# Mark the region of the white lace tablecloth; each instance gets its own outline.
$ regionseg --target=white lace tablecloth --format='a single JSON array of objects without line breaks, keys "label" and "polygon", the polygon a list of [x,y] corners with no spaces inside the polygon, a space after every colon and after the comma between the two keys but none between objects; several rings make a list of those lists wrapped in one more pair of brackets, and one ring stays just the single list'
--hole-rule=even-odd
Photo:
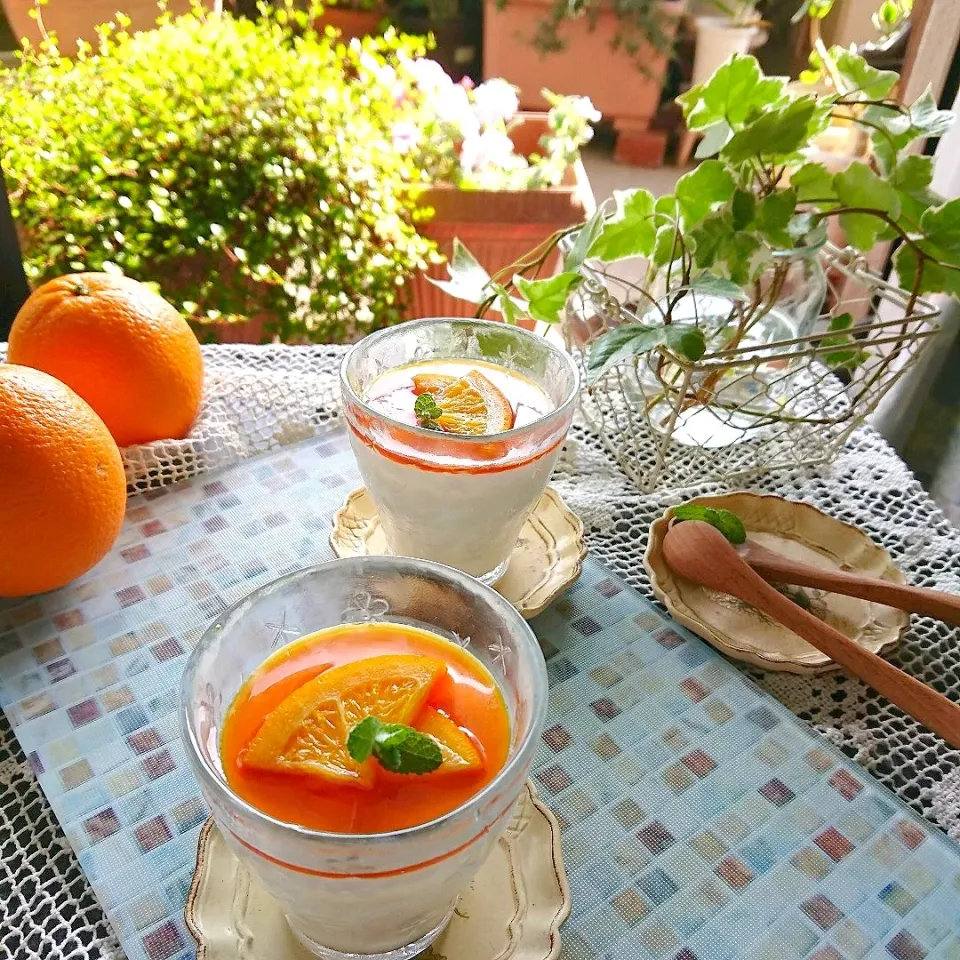
[{"label": "white lace tablecloth", "polygon": [[[209,390],[194,439],[125,451],[130,489],[145,489],[228,464],[277,446],[296,442],[337,417],[337,370],[343,347],[204,347]],[[0,719],[0,960],[80,960],[123,957],[69,847],[5,719]],[[902,714],[860,682],[840,672],[811,678],[750,670],[751,676],[938,827],[960,840],[960,754]],[[834,516],[862,528],[889,550],[911,583],[960,593],[960,537],[893,451],[871,428],[860,428],[841,457],[832,466],[760,479],[753,488],[811,502]],[[650,593],[642,561],[649,524],[666,506],[696,494],[723,489],[715,484],[692,484],[684,489],[641,495],[611,461],[597,440],[579,423],[575,425],[553,482],[586,525],[592,554],[635,587]],[[938,621],[915,617],[893,661],[939,690],[960,700],[960,632]]]}]

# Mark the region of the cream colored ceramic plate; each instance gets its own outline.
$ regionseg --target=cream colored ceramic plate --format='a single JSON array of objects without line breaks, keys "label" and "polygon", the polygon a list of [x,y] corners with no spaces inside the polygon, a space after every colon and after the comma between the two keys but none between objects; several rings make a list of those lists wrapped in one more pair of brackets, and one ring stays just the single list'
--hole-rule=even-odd
[{"label": "cream colored ceramic plate", "polygon": [[[838,668],[834,662],[786,628],[744,602],[674,576],[662,557],[662,542],[672,516],[672,508],[652,524],[644,563],[651,576],[653,590],[672,616],[727,655],[767,669],[803,673],[818,673]],[[696,499],[690,502],[731,510],[741,517],[751,540],[791,558],[831,570],[840,569],[901,583],[905,580],[888,553],[857,528],[830,517],[810,505],[776,497],[742,492]],[[906,612],[863,600],[803,587],[811,602],[811,612],[877,654],[887,652],[895,647],[910,618]]]},{"label": "cream colored ceramic plate", "polygon": [[[419,960],[554,960],[560,953],[559,927],[569,915],[571,902],[561,856],[559,827],[551,812],[538,800],[529,782],[523,792],[513,821],[462,898],[447,929]],[[291,933],[279,906],[231,852],[211,819],[201,830],[196,868],[185,911],[186,924],[198,945],[198,960],[315,960]]]},{"label": "cream colored ceramic plate", "polygon": [[[551,486],[547,488],[522,529],[507,570],[494,587],[528,620],[543,611],[557,595],[578,580],[586,553],[583,524]],[[334,517],[330,543],[337,557],[386,554],[388,550],[376,507],[366,489],[362,487],[350,493]]]}]

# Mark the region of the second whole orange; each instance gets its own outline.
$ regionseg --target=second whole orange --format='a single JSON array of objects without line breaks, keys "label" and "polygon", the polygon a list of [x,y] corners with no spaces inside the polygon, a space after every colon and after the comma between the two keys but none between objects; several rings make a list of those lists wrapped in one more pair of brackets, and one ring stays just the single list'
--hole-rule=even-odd
[{"label": "second whole orange", "polygon": [[0,597],[28,596],[61,587],[93,567],[111,548],[121,528],[126,504],[126,485],[120,452],[102,421],[85,402],[61,382],[41,371],[12,364],[0,364]]},{"label": "second whole orange", "polygon": [[81,273],[55,278],[36,289],[20,309],[9,333],[8,361],[45,371],[69,386],[97,412],[120,447],[163,439],[181,439],[187,435],[199,411],[203,382],[203,362],[197,338],[179,312],[161,296],[134,279],[102,273]]}]

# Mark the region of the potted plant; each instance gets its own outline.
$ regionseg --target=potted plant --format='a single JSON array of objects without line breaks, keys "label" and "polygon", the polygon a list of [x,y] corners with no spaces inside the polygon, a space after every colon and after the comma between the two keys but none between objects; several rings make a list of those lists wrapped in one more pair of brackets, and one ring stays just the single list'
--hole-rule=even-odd
[{"label": "potted plant", "polygon": [[[873,381],[893,382],[897,354],[912,336],[908,331],[924,293],[960,294],[960,199],[945,201],[930,190],[933,158],[910,152],[914,140],[942,135],[954,119],[938,109],[929,91],[907,106],[890,97],[897,74],[875,69],[849,50],[837,61],[846,78],[857,80],[854,92],[819,95],[793,89],[784,77],[764,77],[754,57],[734,57],[710,78],[679,98],[688,127],[703,134],[700,166],[678,180],[674,194],[656,198],[643,189],[618,194],[614,210],[602,210],[567,236],[561,273],[537,278],[536,269],[550,251],[534,251],[503,272],[485,277],[465,250],[451,267],[447,289],[486,307],[502,303],[508,314],[555,323],[565,316],[570,295],[603,287],[611,263],[638,257],[643,269],[630,285],[633,312],[614,307],[614,320],[591,328],[589,315],[574,316],[584,324],[574,334],[586,343],[588,379],[594,384],[621,371],[637,389],[620,397],[621,405],[640,404],[655,433],[659,427],[675,438],[678,422],[712,409],[766,427],[784,420],[811,422],[809,410],[800,413],[777,391],[792,383],[791,370],[810,347],[817,360],[852,375],[870,358],[879,358],[856,402],[876,403]],[[904,313],[884,340],[859,339],[849,312],[832,317],[829,330],[816,326],[826,287],[816,256],[832,220],[838,221],[853,252],[868,252],[877,241],[896,238],[901,242],[893,260],[905,293],[899,307]],[[804,155],[837,112],[867,128],[873,153],[837,172]],[[746,377],[737,366],[744,351],[754,351]],[[847,418],[864,412],[851,400]]]},{"label": "potted plant", "polygon": [[367,37],[379,33],[387,18],[386,10],[381,0],[334,0],[325,5],[318,21],[318,25],[334,27],[344,40]]},{"label": "potted plant", "polygon": [[121,28],[106,35],[97,53],[87,49],[71,61],[50,45],[27,54],[19,67],[0,76],[6,110],[0,111],[0,155],[29,278],[34,284],[73,270],[117,271],[155,284],[205,334],[252,340],[275,336],[285,340],[344,341],[406,318],[402,283],[428,260],[433,246],[416,231],[417,202],[407,188],[420,175],[411,156],[391,149],[394,128],[417,117],[415,105],[398,94],[398,62],[424,53],[420,41],[391,34],[343,45],[310,28],[318,9],[298,11],[291,1],[253,21],[197,8],[181,17],[164,16],[155,30],[133,35]]},{"label": "potted plant", "polygon": [[542,109],[541,89],[546,88],[559,93],[587,95],[618,132],[615,158],[625,162],[658,167],[663,161],[667,135],[649,127],[659,105],[661,91],[677,25],[686,4],[683,0],[484,0],[484,77],[502,76],[520,89],[521,106],[526,109]]},{"label": "potted plant", "polygon": [[[56,35],[64,50],[73,50],[77,39],[93,43],[97,41],[97,27],[115,17],[118,6],[117,0],[0,0],[12,32],[19,42],[25,38],[36,47],[46,35]],[[121,0],[120,6],[131,31],[150,29],[155,24],[159,7],[158,0]],[[172,14],[185,13],[191,7],[191,0],[169,0],[165,8]],[[208,6],[213,6],[213,0],[209,0]]]},{"label": "potted plant", "polygon": [[[422,235],[434,242],[443,258],[453,257],[455,237],[475,248],[484,267],[492,273],[509,265],[528,249],[549,241],[553,234],[583,220],[594,210],[593,195],[579,156],[580,149],[589,139],[599,114],[585,97],[560,97],[546,92],[550,108],[547,113],[521,113],[515,88],[501,78],[474,87],[468,83],[456,84],[436,61],[423,58],[407,61],[401,73],[409,77],[409,96],[420,107],[416,122],[396,126],[394,138],[395,148],[407,151],[421,172],[423,187],[418,191]],[[429,280],[444,276],[440,258],[429,269],[411,278],[411,316],[469,316],[473,310]],[[559,252],[545,263],[549,270],[558,262]]]},{"label": "potted plant", "polygon": [[757,11],[753,0],[735,0],[731,4],[721,0],[712,0],[712,4],[718,11],[713,15],[700,14],[693,17],[696,34],[696,45],[692,73],[692,85],[704,83],[714,72],[734,54],[745,55],[749,52],[762,30],[763,21]]}]

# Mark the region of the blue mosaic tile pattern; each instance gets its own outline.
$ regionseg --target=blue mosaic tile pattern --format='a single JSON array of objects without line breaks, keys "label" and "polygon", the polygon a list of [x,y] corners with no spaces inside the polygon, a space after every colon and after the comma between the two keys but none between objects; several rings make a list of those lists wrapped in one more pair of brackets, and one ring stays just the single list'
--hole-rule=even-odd
[{"label": "blue mosaic tile pattern", "polygon": [[[533,624],[544,646],[551,682],[551,708],[534,774],[540,793],[559,816],[575,909],[564,930],[563,960],[733,960],[960,959],[960,851],[716,654],[595,563],[588,562],[580,582]],[[196,955],[181,916],[193,869],[197,834],[207,814],[178,740],[175,697],[186,656],[211,618],[251,590],[293,569],[329,558],[329,517],[359,480],[343,435],[333,434],[130,502],[124,531],[113,553],[87,576],[62,591],[25,601],[0,601],[0,702],[131,960],[188,960]]]}]

